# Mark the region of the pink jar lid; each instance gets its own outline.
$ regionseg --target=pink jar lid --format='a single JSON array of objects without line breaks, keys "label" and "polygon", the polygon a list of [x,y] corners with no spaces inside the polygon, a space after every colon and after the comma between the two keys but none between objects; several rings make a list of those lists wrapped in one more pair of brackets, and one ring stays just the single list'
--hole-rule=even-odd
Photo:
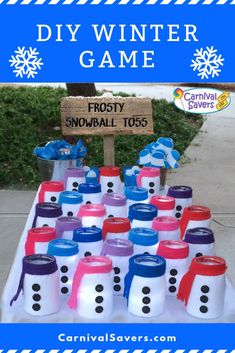
[{"label": "pink jar lid", "polygon": [[169,196],[157,195],[152,197],[150,203],[155,206],[156,206],[158,210],[171,210],[175,208],[175,198]]},{"label": "pink jar lid", "polygon": [[143,167],[140,171],[141,178],[142,177],[153,177],[160,176],[160,169],[158,168],[147,167]]},{"label": "pink jar lid", "polygon": [[85,205],[81,205],[81,206],[78,213],[78,217],[104,217],[106,214],[106,209],[104,205],[98,204],[87,204]]},{"label": "pink jar lid", "polygon": [[171,231],[179,229],[179,224],[178,220],[174,217],[166,216],[162,216],[158,217],[155,217],[153,220],[152,227],[154,230],[161,231]]}]

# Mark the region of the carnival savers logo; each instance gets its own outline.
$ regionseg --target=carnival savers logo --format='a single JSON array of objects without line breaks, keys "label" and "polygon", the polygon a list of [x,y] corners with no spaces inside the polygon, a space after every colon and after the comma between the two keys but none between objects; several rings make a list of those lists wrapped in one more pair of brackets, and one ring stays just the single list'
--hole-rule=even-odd
[{"label": "carnival savers logo", "polygon": [[176,88],[173,93],[175,105],[180,109],[186,112],[196,113],[201,114],[205,114],[217,112],[222,110],[228,107],[231,101],[230,94],[229,92],[224,92],[216,89],[210,88],[196,88],[188,89],[184,90],[180,88]]}]

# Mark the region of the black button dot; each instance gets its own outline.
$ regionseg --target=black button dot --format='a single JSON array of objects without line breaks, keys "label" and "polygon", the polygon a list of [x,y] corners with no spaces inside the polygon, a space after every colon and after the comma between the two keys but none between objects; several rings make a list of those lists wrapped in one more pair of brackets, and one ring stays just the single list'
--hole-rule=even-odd
[{"label": "black button dot", "polygon": [[41,308],[42,307],[38,304],[33,304],[32,309],[35,311],[39,311]]},{"label": "black button dot", "polygon": [[91,201],[87,201],[86,204],[91,204]]},{"label": "black button dot", "polygon": [[97,228],[97,226],[95,225],[90,226],[93,228]]},{"label": "black button dot", "polygon": [[176,218],[180,218],[181,217],[181,213],[177,212],[175,215]]},{"label": "black button dot", "polygon": [[146,314],[148,314],[150,312],[150,308],[148,306],[144,306],[142,309],[142,312]]},{"label": "black button dot", "polygon": [[176,282],[176,278],[174,277],[170,277],[169,280],[170,285],[171,284],[175,284]]},{"label": "black button dot", "polygon": [[154,187],[155,183],[154,182],[150,182],[149,185],[150,187]]},{"label": "black button dot", "polygon": [[67,294],[68,292],[68,288],[67,287],[63,287],[62,286],[61,291],[63,294]]},{"label": "black button dot", "polygon": [[96,284],[95,290],[98,292],[102,292],[104,288],[103,285],[98,284],[97,286]]},{"label": "black button dot", "polygon": [[57,202],[55,201],[57,200],[55,196],[53,196],[49,199],[53,202]]},{"label": "black button dot", "polygon": [[150,299],[149,297],[143,297],[142,302],[145,304],[149,304],[151,300]]},{"label": "black button dot", "polygon": [[201,288],[201,291],[204,293],[208,293],[209,291],[209,287],[207,285],[203,285]]},{"label": "black button dot", "polygon": [[61,279],[62,284],[63,283],[67,283],[68,281],[68,277],[66,276],[62,276]]},{"label": "black button dot", "polygon": [[149,193],[152,194],[154,194],[155,190],[153,189],[149,189]]},{"label": "black button dot", "polygon": [[120,285],[115,285],[113,288],[115,289],[113,290],[117,292],[121,290],[121,286]]},{"label": "black button dot", "polygon": [[144,252],[144,254],[149,254],[149,252]]},{"label": "black button dot", "polygon": [[93,255],[91,253],[87,251],[87,252],[84,253],[84,255],[85,257]]},{"label": "black button dot", "polygon": [[120,272],[120,268],[116,267],[114,267],[114,270],[115,274],[119,274]]},{"label": "black button dot", "polygon": [[112,189],[108,189],[107,192],[108,193],[113,193],[113,190]]},{"label": "black button dot", "polygon": [[174,269],[170,270],[171,277],[172,276],[176,276],[178,273],[179,272],[175,269]]},{"label": "black button dot", "polygon": [[62,266],[60,269],[62,273],[64,273],[68,272],[68,267],[66,266]]},{"label": "black button dot", "polygon": [[102,313],[104,309],[103,308],[102,306],[97,306],[95,309],[96,313]]},{"label": "black button dot", "polygon": [[115,283],[119,283],[121,279],[120,278],[119,276],[114,276],[114,281]]},{"label": "black button dot", "polygon": [[72,185],[77,188],[78,186],[78,182],[73,182],[73,184]]},{"label": "black button dot", "polygon": [[174,293],[176,291],[176,287],[174,286],[170,286],[169,288],[169,292]]},{"label": "black button dot", "polygon": [[73,188],[72,191],[77,191],[77,188]]},{"label": "black button dot", "polygon": [[200,298],[200,301],[204,303],[207,303],[208,301],[208,297],[206,295],[202,295]]},{"label": "black button dot", "polygon": [[44,224],[43,227],[48,227],[48,224]]},{"label": "black button dot", "polygon": [[73,212],[71,211],[70,210],[67,214],[67,216],[73,216]]},{"label": "black button dot", "polygon": [[37,302],[40,301],[41,297],[39,294],[34,294],[33,296],[33,300]]},{"label": "black button dot", "polygon": [[204,255],[202,253],[198,253],[194,256],[199,257]]},{"label": "black button dot", "polygon": [[107,185],[107,186],[111,188],[112,186],[113,188],[113,183],[112,182],[108,182]]},{"label": "black button dot", "polygon": [[102,296],[97,296],[95,299],[96,303],[102,303],[104,299],[103,298]]},{"label": "black button dot", "polygon": [[148,287],[143,287],[142,289],[142,293],[145,294],[149,294],[150,292],[150,288]]},{"label": "black button dot", "polygon": [[32,287],[33,290],[37,292],[38,291],[40,290],[40,285],[38,284],[33,284]]},{"label": "black button dot", "polygon": [[183,206],[180,205],[176,206],[176,210],[179,211],[183,210],[182,209],[182,207]]},{"label": "black button dot", "polygon": [[109,218],[113,218],[114,217],[111,213],[108,217]]},{"label": "black button dot", "polygon": [[200,310],[202,313],[207,313],[208,312],[208,308],[206,306],[202,306],[201,305]]}]

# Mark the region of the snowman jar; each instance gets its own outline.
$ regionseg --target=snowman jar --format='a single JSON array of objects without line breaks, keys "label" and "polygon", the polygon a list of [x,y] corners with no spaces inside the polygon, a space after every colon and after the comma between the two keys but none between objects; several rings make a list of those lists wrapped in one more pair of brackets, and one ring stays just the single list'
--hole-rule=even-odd
[{"label": "snowman jar", "polygon": [[82,223],[80,219],[76,217],[68,216],[61,216],[63,217],[59,217],[56,221],[56,227],[55,225],[56,230],[57,238],[61,238],[71,240],[73,239],[73,231],[82,227]]},{"label": "snowman jar", "polygon": [[99,184],[85,183],[81,183],[83,184],[80,184],[78,189],[79,193],[83,196],[83,204],[101,204],[102,196],[101,189],[101,185]]},{"label": "snowman jar", "polygon": [[102,248],[103,243],[102,234],[102,230],[99,228],[85,227],[84,227],[74,230],[73,236],[73,240],[78,243],[79,251],[79,258],[80,258],[93,255],[100,255]]},{"label": "snowman jar", "polygon": [[157,208],[151,204],[147,204],[137,203],[129,207],[129,218],[131,222],[131,228],[143,227],[146,228],[152,228],[152,224],[153,220],[157,215]]},{"label": "snowman jar", "polygon": [[131,241],[125,239],[121,239],[115,238],[117,239],[108,239],[104,241],[103,248],[101,254],[107,256],[112,260],[113,266],[113,287],[114,295],[123,295],[124,289],[124,278],[128,271],[129,258],[133,255],[133,245]]},{"label": "snowman jar", "polygon": [[62,191],[64,191],[64,183],[61,181],[45,181],[41,183],[39,192],[38,197],[38,202],[40,203],[45,202],[49,202],[58,203],[59,196]]},{"label": "snowman jar", "polygon": [[102,232],[104,240],[109,239],[114,239],[118,238],[123,239],[128,239],[129,233],[129,231],[131,228],[130,220],[127,218],[116,217],[112,218],[109,218],[104,221],[103,226]]},{"label": "snowman jar", "polygon": [[147,228],[134,228],[130,230],[129,235],[129,240],[132,241],[134,248],[134,254],[147,254],[156,255],[158,244],[158,235],[157,231]]},{"label": "snowman jar", "polygon": [[67,168],[67,169],[65,172],[65,178],[64,180],[65,190],[70,191],[78,191],[79,184],[84,183],[86,182],[85,175],[85,171],[81,168]]},{"label": "snowman jar", "polygon": [[214,234],[212,230],[208,228],[199,227],[197,228],[192,228],[187,230],[185,234],[185,242],[187,242],[189,246],[189,257],[190,263],[194,257],[205,256],[203,255],[210,256],[216,255],[215,254],[215,241]]},{"label": "snowman jar", "polygon": [[139,203],[145,203],[145,204],[149,203],[148,192],[148,190],[144,188],[136,186],[129,186],[125,188],[125,194],[127,201],[127,210],[129,210],[129,207],[134,204]]},{"label": "snowman jar", "polygon": [[41,227],[39,228],[33,228],[29,230],[27,234],[27,238],[25,244],[25,255],[28,256],[34,254],[47,254],[48,244],[51,240],[56,239],[56,231],[54,228],[48,227]]},{"label": "snowman jar", "polygon": [[202,319],[214,319],[222,315],[224,310],[224,303],[226,284],[225,274],[226,270],[226,264],[224,259],[216,256],[204,256],[200,257],[194,258],[188,271],[184,276],[181,281],[177,298],[186,304],[186,311],[193,316]]},{"label": "snowman jar", "polygon": [[156,168],[148,167],[143,167],[140,171],[140,172],[137,176],[137,186],[142,187],[148,190],[148,193],[149,197],[150,197],[154,195],[158,195],[160,190],[160,169]]},{"label": "snowman jar", "polygon": [[180,282],[183,276],[188,270],[189,263],[188,260],[189,251],[189,247],[187,243],[180,240],[179,241],[169,240],[160,241],[158,249],[156,253],[166,259],[166,281],[167,295],[176,296]]},{"label": "snowman jar", "polygon": [[183,212],[184,208],[192,205],[192,196],[193,192],[191,187],[187,186],[183,186],[181,185],[179,186],[174,186],[169,188],[168,191],[167,195],[171,197],[175,198],[175,212],[174,216],[179,220],[181,219]]},{"label": "snowman jar", "polygon": [[48,246],[48,254],[53,255],[56,259],[60,274],[60,291],[62,295],[70,294],[72,286],[73,277],[76,269],[79,258],[78,253],[78,244],[73,241],[65,239],[57,239],[50,242]]},{"label": "snowman jar", "polygon": [[45,202],[36,204],[35,209],[35,214],[32,226],[32,228],[39,227],[50,227],[55,228],[56,219],[61,216],[62,216],[62,209],[60,205],[56,203],[52,203]]},{"label": "snowman jar", "polygon": [[158,216],[165,216],[174,217],[175,213],[175,200],[174,198],[169,196],[157,195],[158,196],[153,196],[150,201],[150,204],[155,205],[153,206],[157,207],[158,212]]},{"label": "snowman jar", "polygon": [[127,217],[127,213],[126,198],[124,195],[115,193],[107,193],[103,195],[102,204],[104,204],[106,208],[108,218],[117,217]]},{"label": "snowman jar", "polygon": [[82,219],[82,223],[83,227],[88,227],[101,228],[102,230],[104,220],[106,217],[106,209],[104,205],[88,204],[86,205],[82,205],[79,210],[78,217]]},{"label": "snowman jar", "polygon": [[118,193],[122,192],[122,185],[120,177],[120,171],[119,167],[109,166],[105,167],[101,167],[100,170],[100,181],[102,192],[103,194],[108,193]]},{"label": "snowman jar", "polygon": [[23,309],[29,314],[37,316],[49,315],[58,312],[60,309],[60,287],[58,266],[57,265],[56,260],[53,256],[40,254],[33,254],[35,255],[25,256],[22,261],[22,271],[20,280],[16,295],[11,299],[10,305],[17,300],[22,290],[23,292]]},{"label": "snowman jar", "polygon": [[209,208],[203,206],[193,205],[194,206],[187,207],[185,208],[181,219],[179,223],[180,223],[181,236],[183,240],[185,235],[185,234],[188,229],[199,227],[210,228],[211,222],[211,212]]},{"label": "snowman jar", "polygon": [[136,255],[130,258],[129,263],[129,270],[124,280],[125,284],[124,295],[127,299],[128,311],[133,314],[142,317],[153,317],[159,315],[164,311],[166,294],[165,285],[165,277],[166,263],[165,259],[157,255],[151,255],[144,254],[140,255]]},{"label": "snowman jar", "polygon": [[59,204],[61,205],[63,214],[65,216],[75,216],[77,215],[83,200],[83,198],[81,194],[77,192],[73,191],[65,191],[61,193],[59,199]]},{"label": "snowman jar", "polygon": [[157,231],[158,231],[158,237],[159,241],[164,240],[180,240],[181,237],[180,232],[180,228],[179,223],[175,217],[163,216],[159,217],[157,217],[153,219],[152,228]]},{"label": "snowman jar", "polygon": [[110,316],[113,310],[113,284],[112,261],[108,257],[102,256],[89,256],[81,259],[80,260],[75,273],[73,282],[72,291],[68,304],[71,309],[77,309],[78,314],[89,319],[101,319]]}]

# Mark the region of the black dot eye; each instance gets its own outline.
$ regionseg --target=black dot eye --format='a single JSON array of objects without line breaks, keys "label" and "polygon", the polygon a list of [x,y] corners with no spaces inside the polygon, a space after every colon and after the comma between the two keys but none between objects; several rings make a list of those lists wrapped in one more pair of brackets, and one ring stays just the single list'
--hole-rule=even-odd
[{"label": "black dot eye", "polygon": [[182,209],[182,206],[178,205],[177,207],[176,205],[176,210],[179,211],[183,210]]},{"label": "black dot eye", "polygon": [[144,252],[144,254],[149,254],[149,252]]},{"label": "black dot eye", "polygon": [[208,297],[206,295],[202,295],[200,298],[200,301],[203,303],[207,303],[208,301]]},{"label": "black dot eye", "polygon": [[169,277],[169,283],[171,284],[175,284],[176,282],[176,278],[175,277],[171,277],[170,279]]},{"label": "black dot eye", "polygon": [[114,216],[113,215],[109,215],[108,218],[113,218]]},{"label": "black dot eye", "polygon": [[77,191],[77,189],[75,188],[73,188],[72,191]]},{"label": "black dot eye", "polygon": [[113,187],[113,183],[112,182],[108,182],[107,185],[109,188]]},{"label": "black dot eye", "polygon": [[91,204],[91,201],[87,201],[86,204]]},{"label": "black dot eye", "polygon": [[68,277],[66,276],[62,276],[61,279],[62,284],[63,283],[67,283],[68,281]]},{"label": "black dot eye", "polygon": [[151,300],[150,299],[149,297],[143,297],[142,302],[145,304],[149,304]]},{"label": "black dot eye", "polygon": [[37,302],[41,300],[41,296],[38,294],[34,294],[33,296],[33,300]]},{"label": "black dot eye", "polygon": [[62,286],[61,291],[63,294],[67,294],[68,292],[68,288],[67,287],[63,287]]},{"label": "black dot eye", "polygon": [[175,215],[176,218],[180,218],[181,216],[181,214],[177,212]]},{"label": "black dot eye", "polygon": [[121,279],[120,278],[119,276],[114,276],[114,281],[115,283],[119,283]]},{"label": "black dot eye", "polygon": [[104,309],[103,308],[102,306],[97,306],[95,309],[96,312],[98,313],[102,313]]},{"label": "black dot eye", "polygon": [[95,299],[96,303],[98,303],[98,304],[103,302],[103,300],[104,300],[102,296],[97,296]]},{"label": "black dot eye", "polygon": [[67,216],[73,216],[73,212],[71,211],[70,210],[67,214]]},{"label": "black dot eye", "polygon": [[55,196],[53,196],[49,199],[53,202],[57,202],[55,201],[57,200]]},{"label": "black dot eye", "polygon": [[103,285],[98,284],[97,286],[96,284],[95,290],[98,292],[102,292],[104,288]]},{"label": "black dot eye", "polygon": [[35,311],[39,311],[41,308],[42,307],[38,304],[33,304],[32,309]]},{"label": "black dot eye", "polygon": [[150,182],[149,185],[150,187],[154,187],[155,183],[154,185],[154,182]]},{"label": "black dot eye", "polygon": [[78,186],[78,182],[73,182],[72,186],[73,185],[74,188],[75,186],[77,189]]},{"label": "black dot eye", "polygon": [[48,224],[44,224],[43,227],[48,227]]},{"label": "black dot eye", "polygon": [[171,277],[172,276],[176,276],[178,273],[179,272],[175,269],[174,269],[170,270]]},{"label": "black dot eye", "polygon": [[119,291],[121,290],[121,286],[119,285],[114,285],[113,289],[114,287],[114,291],[118,292]]},{"label": "black dot eye", "polygon": [[154,189],[149,189],[149,193],[151,194],[154,194],[155,190],[154,192]]},{"label": "black dot eye", "polygon": [[209,291],[209,287],[207,285],[203,285],[201,288],[201,291],[204,293],[208,293]]},{"label": "black dot eye", "polygon": [[204,255],[201,253],[197,253],[195,257],[199,257]]},{"label": "black dot eye", "polygon": [[112,193],[114,191],[111,189],[109,189],[108,188],[107,193]]},{"label": "black dot eye", "polygon": [[115,274],[119,274],[120,272],[120,268],[116,267],[114,267],[114,270]]},{"label": "black dot eye", "polygon": [[97,228],[97,226],[95,225],[90,226],[93,228]]},{"label": "black dot eye", "polygon": [[170,286],[169,288],[169,292],[174,293],[176,291],[176,287],[174,286]]},{"label": "black dot eye", "polygon": [[33,284],[32,287],[33,290],[37,292],[38,291],[40,290],[40,285],[38,284]]},{"label": "black dot eye", "polygon": [[150,292],[150,288],[148,287],[143,287],[142,289],[142,293],[145,294],[149,294]]},{"label": "black dot eye", "polygon": [[93,255],[89,252],[85,252],[84,255],[85,257]]},{"label": "black dot eye", "polygon": [[66,266],[62,266],[60,270],[61,270],[62,273],[64,273],[68,272],[68,267]]}]

